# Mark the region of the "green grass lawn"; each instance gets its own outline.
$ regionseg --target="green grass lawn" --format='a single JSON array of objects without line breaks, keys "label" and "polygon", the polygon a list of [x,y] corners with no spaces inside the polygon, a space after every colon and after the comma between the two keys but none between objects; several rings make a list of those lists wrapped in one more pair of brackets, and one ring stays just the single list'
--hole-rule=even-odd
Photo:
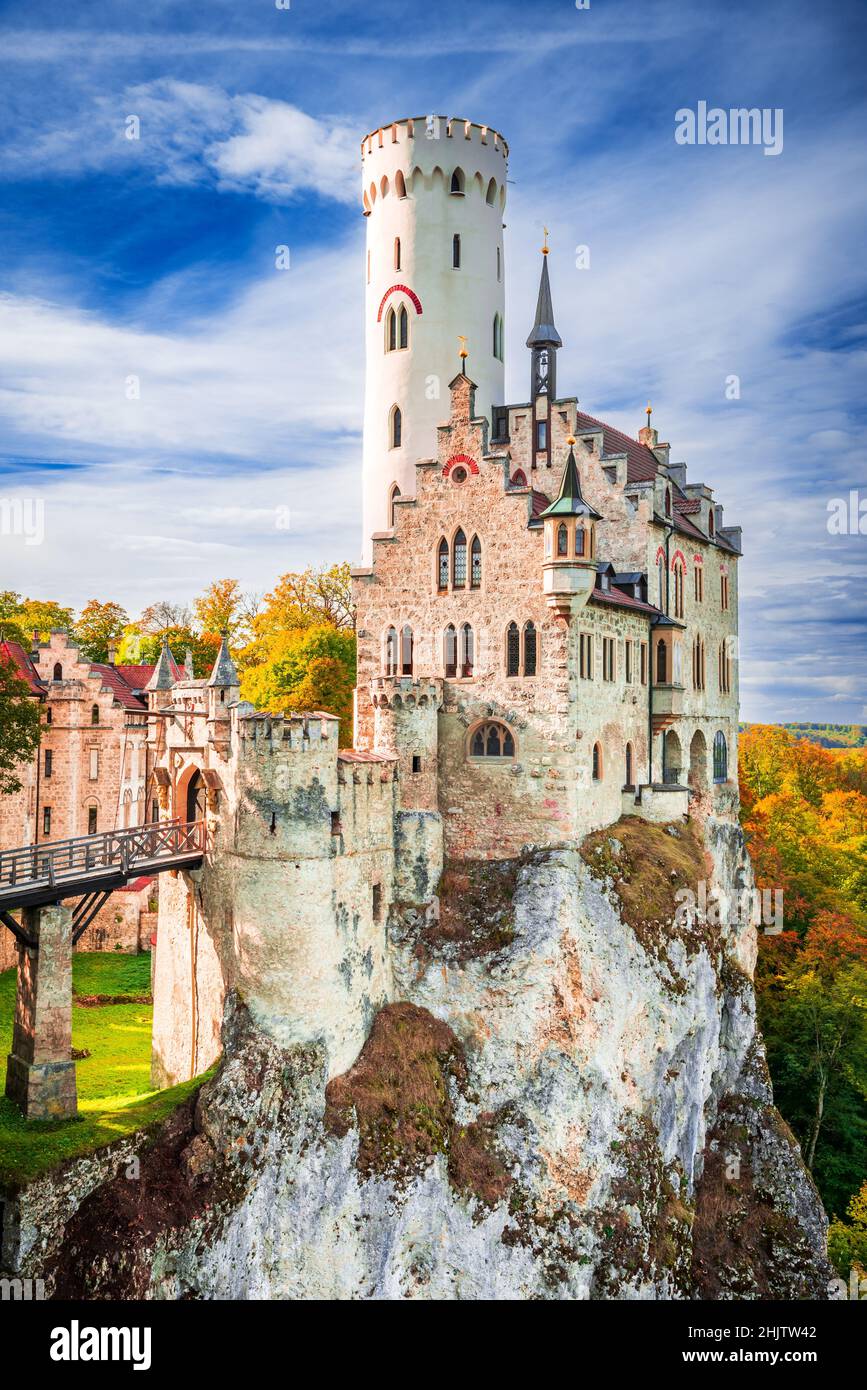
[{"label": "green grass lawn", "polygon": [[[16,1105],[0,1097],[0,1188],[18,1185],[43,1173],[62,1160],[94,1150],[133,1131],[158,1122],[202,1083],[202,1077],[164,1091],[152,1091],[150,1080],[152,1005],[132,1002],[92,1007],[73,1005],[73,1047],[92,1054],[76,1063],[79,1117],[71,1121],[24,1121]],[[76,953],[73,958],[73,995],[137,996],[150,993],[150,956],[106,953]],[[16,981],[15,970],[0,973],[0,1064],[5,1072],[5,1059],[11,1047]]]}]

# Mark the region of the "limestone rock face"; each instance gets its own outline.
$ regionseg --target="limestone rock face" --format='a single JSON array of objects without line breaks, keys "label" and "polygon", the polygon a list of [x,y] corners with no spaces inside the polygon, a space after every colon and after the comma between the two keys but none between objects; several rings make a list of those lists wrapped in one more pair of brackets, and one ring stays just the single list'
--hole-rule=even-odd
[{"label": "limestone rock face", "polygon": [[[529,852],[511,866],[478,866],[476,883],[444,885],[440,911],[409,906],[394,914],[390,929],[395,1002],[381,1011],[356,1065],[329,1083],[324,1047],[283,1048],[259,1029],[238,997],[228,996],[222,1070],[202,1091],[186,1132],[142,1151],[142,1197],[175,1188],[136,1246],[129,1239],[130,1214],[109,1185],[89,1194],[66,1228],[50,1277],[65,1295],[120,1295],[223,1298],[823,1298],[831,1275],[825,1256],[826,1218],[796,1145],[772,1104],[750,980],[756,946],[753,926],[709,926],[688,915],[676,924],[654,898],[660,875],[647,877],[616,826],[575,850]],[[686,828],[671,835],[671,885],[688,877],[690,856],[718,886],[750,885],[750,867],[737,825],[710,821],[700,842]],[[487,890],[497,928],[485,935],[454,904],[484,905]],[[87,1256],[92,1231],[101,1231],[98,1260]]]}]

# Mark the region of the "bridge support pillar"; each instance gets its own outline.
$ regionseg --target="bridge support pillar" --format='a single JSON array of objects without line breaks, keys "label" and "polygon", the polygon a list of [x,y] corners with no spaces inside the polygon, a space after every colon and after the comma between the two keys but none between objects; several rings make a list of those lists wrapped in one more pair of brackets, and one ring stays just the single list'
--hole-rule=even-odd
[{"label": "bridge support pillar", "polygon": [[77,1112],[76,1068],[72,1056],[72,909],[61,904],[23,910],[22,924],[30,936],[38,940],[38,949],[18,943],[17,990],[12,1050],[7,1059],[6,1095],[19,1105],[27,1119],[50,1119],[74,1117]]}]

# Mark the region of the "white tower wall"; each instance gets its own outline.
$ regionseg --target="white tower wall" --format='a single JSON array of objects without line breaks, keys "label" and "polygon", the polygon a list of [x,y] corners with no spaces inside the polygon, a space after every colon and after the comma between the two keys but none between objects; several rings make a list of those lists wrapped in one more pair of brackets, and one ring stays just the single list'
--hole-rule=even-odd
[{"label": "white tower wall", "polygon": [[[448,383],[460,369],[458,336],[465,335],[468,354],[466,372],[476,384],[476,414],[490,416],[491,405],[504,403],[504,365],[494,354],[493,324],[496,313],[504,320],[505,270],[502,237],[507,171],[507,145],[495,131],[460,119],[435,118],[432,137],[428,117],[401,120],[372,133],[362,143],[362,193],[367,225],[365,268],[366,366],[363,464],[363,536],[365,560],[371,557],[372,535],[390,528],[389,496],[396,482],[403,497],[415,495],[415,461],[436,456],[436,429],[449,417]],[[404,305],[409,315],[409,342],[406,350],[385,351],[387,310]],[[390,448],[390,413],[396,404],[402,412],[401,447]],[[455,169],[463,173],[464,195],[449,192]],[[461,237],[460,269],[453,268],[453,235]],[[395,269],[395,239],[400,238],[400,269]],[[406,194],[400,197],[398,171],[404,176]],[[383,296],[397,284],[406,287],[390,294],[383,305]],[[419,300],[420,314],[411,297]]]}]

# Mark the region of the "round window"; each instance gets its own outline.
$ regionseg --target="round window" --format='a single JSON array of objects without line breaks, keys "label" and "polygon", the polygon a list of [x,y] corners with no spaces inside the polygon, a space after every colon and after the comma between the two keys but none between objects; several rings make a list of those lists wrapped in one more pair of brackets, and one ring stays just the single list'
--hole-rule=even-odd
[{"label": "round window", "polygon": [[466,481],[467,475],[466,469],[462,467],[456,467],[453,471],[451,476],[454,482],[460,484]]}]

